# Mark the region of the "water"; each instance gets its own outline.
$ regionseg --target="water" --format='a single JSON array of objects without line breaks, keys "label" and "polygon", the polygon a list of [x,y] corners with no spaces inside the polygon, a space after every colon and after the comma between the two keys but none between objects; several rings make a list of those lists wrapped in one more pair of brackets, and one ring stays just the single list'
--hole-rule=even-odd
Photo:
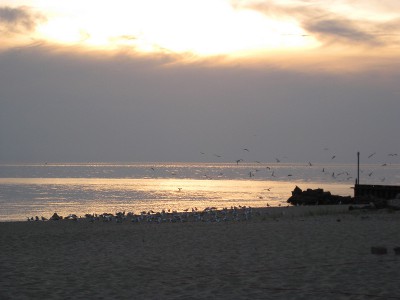
[{"label": "water", "polygon": [[[326,164],[313,165],[301,164],[267,164],[251,163],[227,164],[205,163],[133,163],[129,164],[90,163],[86,164],[16,164],[0,165],[0,221],[25,220],[27,216],[42,216],[49,217],[55,212],[61,215],[112,212],[125,211],[138,213],[142,211],[159,211],[166,209],[181,211],[185,209],[213,207],[221,208],[241,205],[256,207],[287,205],[286,201],[297,184],[301,189],[312,188],[322,188],[335,194],[346,196],[354,194],[352,189],[356,175],[356,167],[352,165]],[[400,165],[391,164],[386,166],[376,165],[364,165],[360,177],[362,183],[389,184],[400,184]]]}]

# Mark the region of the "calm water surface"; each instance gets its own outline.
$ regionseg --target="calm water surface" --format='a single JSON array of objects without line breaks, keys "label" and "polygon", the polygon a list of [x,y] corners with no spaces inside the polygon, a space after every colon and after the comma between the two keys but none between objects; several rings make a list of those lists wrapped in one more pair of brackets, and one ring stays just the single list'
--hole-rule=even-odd
[{"label": "calm water surface", "polygon": [[[0,165],[0,221],[24,220],[29,216],[42,216],[49,217],[55,212],[61,215],[110,212],[127,211],[138,213],[142,211],[169,209],[179,211],[196,207],[200,209],[213,206],[219,208],[243,205],[257,207],[287,205],[286,201],[297,184],[301,189],[312,188],[322,188],[335,194],[346,196],[354,194],[352,188],[356,175],[356,167],[352,165],[260,164],[173,163],[136,163],[126,164],[92,163],[90,164],[26,164]],[[363,183],[388,184],[399,184],[399,165],[391,165],[383,167],[379,165],[365,165],[361,171],[360,177]]]}]

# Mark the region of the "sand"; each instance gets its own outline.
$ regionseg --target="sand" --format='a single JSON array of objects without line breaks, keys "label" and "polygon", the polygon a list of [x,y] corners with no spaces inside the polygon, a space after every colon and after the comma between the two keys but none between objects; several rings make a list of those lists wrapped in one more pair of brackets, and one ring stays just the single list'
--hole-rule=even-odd
[{"label": "sand", "polygon": [[[400,299],[400,255],[395,255],[393,248],[400,246],[400,212],[376,211],[360,211],[348,212],[345,206],[326,207],[297,207],[262,209],[254,211],[251,221],[211,223],[169,223],[157,224],[74,221],[20,222],[0,223],[0,299],[89,299],[333,299]],[[387,247],[389,253],[382,255],[371,254],[371,248],[375,246]]]}]

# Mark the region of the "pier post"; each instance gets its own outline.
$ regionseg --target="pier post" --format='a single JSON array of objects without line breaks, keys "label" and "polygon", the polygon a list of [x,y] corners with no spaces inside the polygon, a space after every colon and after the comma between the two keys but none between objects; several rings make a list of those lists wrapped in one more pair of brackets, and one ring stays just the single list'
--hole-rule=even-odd
[{"label": "pier post", "polygon": [[357,152],[357,184],[360,184],[360,177],[359,179],[360,173],[360,152]]}]

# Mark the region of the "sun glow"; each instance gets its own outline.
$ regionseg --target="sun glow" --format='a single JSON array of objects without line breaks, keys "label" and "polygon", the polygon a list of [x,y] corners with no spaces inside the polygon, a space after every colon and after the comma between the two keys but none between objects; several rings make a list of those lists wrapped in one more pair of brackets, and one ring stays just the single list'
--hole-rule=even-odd
[{"label": "sun glow", "polygon": [[78,2],[74,0],[62,3],[51,1],[40,1],[44,9],[51,12],[48,22],[40,26],[37,31],[41,39],[64,44],[77,44],[81,46],[107,48],[113,49],[123,47],[130,47],[135,50],[143,52],[190,52],[200,55],[207,55],[230,54],[266,50],[276,50],[282,48],[308,48],[315,47],[317,42],[306,34],[294,20],[272,19],[254,11],[233,8],[228,1],[220,0],[208,0],[200,1],[178,0],[164,1],[158,0],[136,1],[115,0],[112,5],[87,0]]}]

